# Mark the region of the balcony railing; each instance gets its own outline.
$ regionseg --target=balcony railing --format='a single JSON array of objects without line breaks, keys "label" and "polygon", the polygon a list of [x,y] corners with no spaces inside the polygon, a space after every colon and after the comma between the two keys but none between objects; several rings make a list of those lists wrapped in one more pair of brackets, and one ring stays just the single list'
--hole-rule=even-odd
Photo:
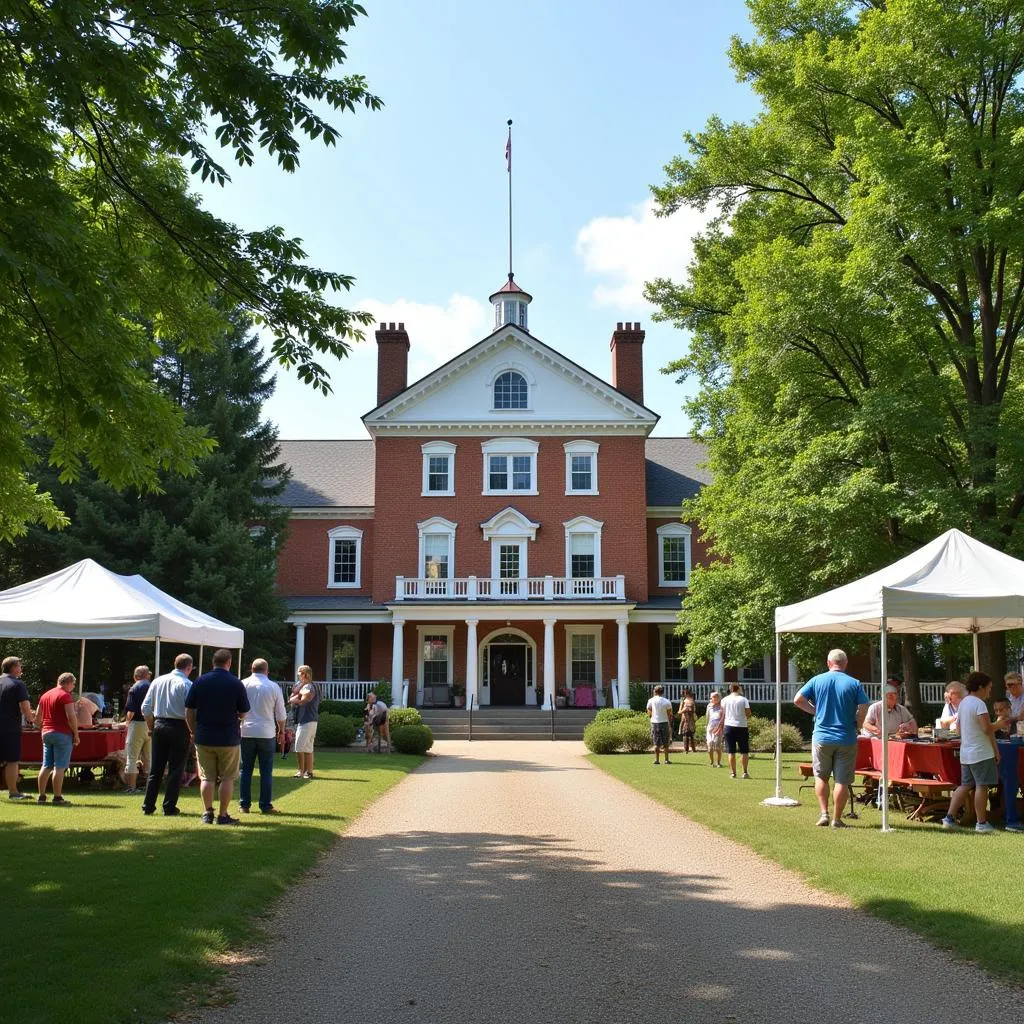
[{"label": "balcony railing", "polygon": [[493,578],[472,576],[452,579],[396,577],[396,601],[410,600],[503,601],[625,601],[625,584],[623,575],[588,578],[557,577],[553,576],[518,578]]}]

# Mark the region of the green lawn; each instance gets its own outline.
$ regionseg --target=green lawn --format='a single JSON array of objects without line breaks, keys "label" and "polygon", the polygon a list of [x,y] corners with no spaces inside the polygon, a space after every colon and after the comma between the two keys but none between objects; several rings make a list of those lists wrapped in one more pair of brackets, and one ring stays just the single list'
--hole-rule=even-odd
[{"label": "green lawn", "polygon": [[799,798],[803,805],[793,809],[761,806],[762,798],[774,795],[774,763],[768,754],[751,759],[751,780],[730,779],[727,769],[709,769],[705,754],[673,754],[674,766],[654,768],[649,754],[590,756],[595,765],[667,806],[797,872],[819,888],[845,896],[862,909],[910,928],[935,944],[1017,983],[1024,982],[1024,959],[1021,955],[1024,930],[1024,903],[1019,894],[1018,867],[1024,860],[1024,835],[1005,833],[979,835],[971,831],[946,833],[937,824],[906,822],[904,812],[890,811],[891,833],[880,833],[880,811],[857,803],[859,818],[844,832],[814,827],[819,812],[812,788],[797,792],[800,781],[795,765],[809,755],[784,755],[783,787],[785,795]]},{"label": "green lawn", "polygon": [[[417,757],[318,752],[316,781],[293,780],[294,758],[276,763],[274,798],[280,816],[246,815],[238,827],[203,826],[200,821],[201,804],[196,787],[183,791],[180,817],[142,816],[140,797],[65,788],[65,794],[76,806],[65,808],[0,800],[0,899],[5,927],[5,955],[0,962],[0,1020],[32,1024],[62,1019],[84,1024],[163,1019],[189,1002],[217,1001],[225,962],[261,938],[261,917],[269,913],[279,895],[305,872],[360,811],[422,761]],[[24,792],[34,783],[34,776],[21,782]]]}]

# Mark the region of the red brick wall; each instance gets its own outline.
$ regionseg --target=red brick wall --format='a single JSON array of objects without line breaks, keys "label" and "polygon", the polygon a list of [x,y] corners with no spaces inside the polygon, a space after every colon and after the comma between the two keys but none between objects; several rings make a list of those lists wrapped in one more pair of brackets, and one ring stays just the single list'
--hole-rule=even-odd
[{"label": "red brick wall", "polygon": [[[277,582],[280,593],[286,596],[307,596],[350,594],[369,594],[371,586],[374,544],[374,521],[370,519],[354,519],[318,520],[292,519],[285,541],[278,550]],[[328,588],[330,541],[327,533],[338,525],[348,525],[363,531],[361,553],[361,586],[357,588]]]},{"label": "red brick wall", "polygon": [[628,599],[638,601],[647,600],[647,546],[644,539],[645,499],[644,438],[601,437],[598,458],[599,495],[565,495],[565,453],[562,445],[569,437],[541,437],[537,459],[538,495],[482,495],[483,464],[482,437],[450,437],[457,446],[455,457],[455,497],[422,497],[422,438],[381,438],[377,441],[375,531],[387,541],[374,553],[372,593],[376,601],[391,601],[395,595],[395,576],[419,576],[417,523],[437,515],[457,523],[454,576],[491,575],[491,543],[483,540],[480,524],[510,505],[541,526],[528,548],[528,575],[566,575],[564,522],[582,514],[602,522],[602,575],[624,574]]}]

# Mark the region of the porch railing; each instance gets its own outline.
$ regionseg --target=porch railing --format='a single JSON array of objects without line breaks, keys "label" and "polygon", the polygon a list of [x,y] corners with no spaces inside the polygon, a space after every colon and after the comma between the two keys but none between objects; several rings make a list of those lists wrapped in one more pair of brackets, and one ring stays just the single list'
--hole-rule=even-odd
[{"label": "porch railing", "polygon": [[[321,699],[340,701],[355,701],[364,702],[368,693],[379,685],[378,681],[315,681],[320,690]],[[291,691],[291,684],[281,683],[286,699]]]},{"label": "porch railing", "polygon": [[[727,695],[730,683],[699,682],[691,683],[674,682],[644,682],[650,692],[656,684],[664,687],[664,696],[675,702],[681,700],[683,688],[688,688],[693,692],[697,701],[709,701],[711,691],[717,689],[722,696]],[[776,686],[774,681],[740,682],[742,694],[752,703],[774,703]],[[922,702],[930,704],[942,704],[946,682],[920,682]],[[782,682],[781,696],[782,702],[791,702],[803,683]],[[880,683],[863,683],[864,689],[873,700],[880,699]]]},{"label": "porch railing", "polygon": [[473,576],[445,579],[396,576],[396,601],[411,600],[456,600],[465,601],[488,600],[500,601],[521,600],[534,601],[625,600],[624,575],[586,578],[546,576],[509,579]]}]

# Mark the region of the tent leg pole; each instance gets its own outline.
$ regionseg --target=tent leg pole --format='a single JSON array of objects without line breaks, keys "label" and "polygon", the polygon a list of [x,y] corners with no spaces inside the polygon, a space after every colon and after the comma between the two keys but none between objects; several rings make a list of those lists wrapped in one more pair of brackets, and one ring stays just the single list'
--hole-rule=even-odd
[{"label": "tent leg pole", "polygon": [[775,663],[776,715],[776,742],[775,763],[776,785],[774,797],[768,798],[762,801],[763,805],[791,807],[799,806],[799,801],[782,795],[782,774],[781,709],[781,635],[777,631],[776,636]]},{"label": "tent leg pole", "polygon": [[84,667],[86,643],[85,638],[82,638],[80,646],[80,656],[78,682],[78,691],[81,696],[83,690],[84,680]]},{"label": "tent leg pole", "polygon": [[200,645],[199,652],[199,657],[197,677],[198,676],[203,674],[203,661],[204,655],[205,645]]},{"label": "tent leg pole", "polygon": [[887,666],[887,617],[883,615],[880,620],[880,653],[882,688],[881,719],[882,761],[880,782],[882,798],[882,813],[881,832],[895,831],[890,829],[888,820],[889,804],[888,730],[887,716],[886,712],[887,708],[884,689],[888,673]]},{"label": "tent leg pole", "polygon": [[160,664],[161,640],[158,635],[155,639],[154,670],[154,678],[160,675]]},{"label": "tent leg pole", "polygon": [[979,662],[979,633],[976,626],[972,633],[973,655],[973,671],[977,672],[980,671]]},{"label": "tent leg pole", "polygon": [[242,667],[243,648],[240,647],[238,650],[238,657],[237,674],[240,675]]}]

